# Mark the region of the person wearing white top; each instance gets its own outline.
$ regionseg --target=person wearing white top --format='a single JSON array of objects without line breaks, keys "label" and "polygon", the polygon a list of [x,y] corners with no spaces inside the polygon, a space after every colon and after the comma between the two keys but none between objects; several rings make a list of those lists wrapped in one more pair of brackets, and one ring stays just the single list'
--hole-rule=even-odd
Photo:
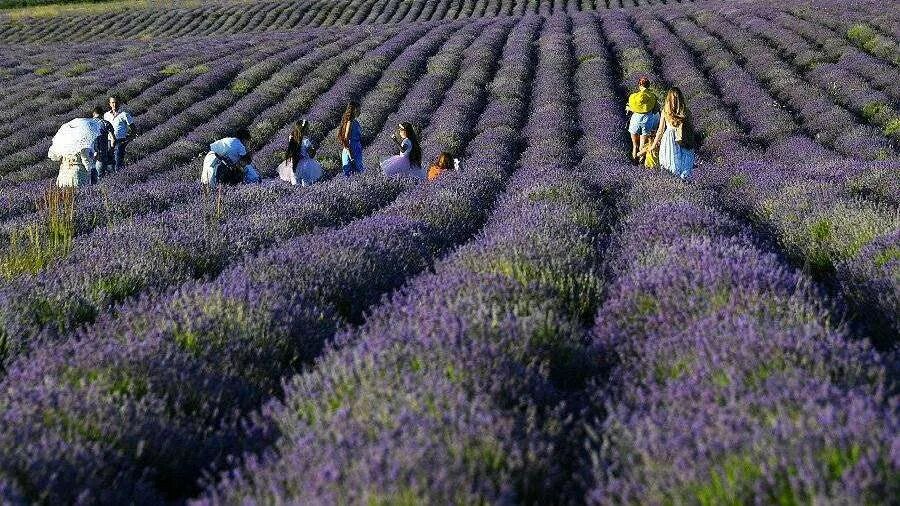
[{"label": "person wearing white top", "polygon": [[201,175],[201,183],[214,187],[219,183],[233,185],[243,183],[250,183],[259,182],[261,178],[251,160],[251,154],[247,147],[250,142],[250,134],[245,128],[233,137],[227,137],[216,141],[210,144],[210,150],[204,159]]},{"label": "person wearing white top", "polygon": [[121,109],[119,98],[112,95],[109,99],[109,105],[110,109],[104,114],[103,118],[111,124],[113,128],[110,137],[111,142],[110,144],[113,149],[114,169],[119,170],[124,167],[124,159],[126,146],[133,138],[135,134],[133,117],[127,112]]}]

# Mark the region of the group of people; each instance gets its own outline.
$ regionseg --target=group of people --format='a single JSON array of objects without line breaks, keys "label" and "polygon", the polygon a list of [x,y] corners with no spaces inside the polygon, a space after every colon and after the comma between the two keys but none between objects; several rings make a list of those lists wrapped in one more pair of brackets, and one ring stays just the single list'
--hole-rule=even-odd
[{"label": "group of people", "polygon": [[[124,168],[126,147],[136,135],[134,120],[115,95],[108,99],[108,108],[94,107],[91,118],[76,118],[59,129],[48,152],[50,159],[61,162],[57,186],[79,186],[96,183],[106,174]],[[632,144],[631,156],[634,162],[651,168],[660,166],[683,179],[690,178],[693,171],[697,138],[683,94],[677,87],[671,88],[660,105],[648,78],[640,77],[637,91],[629,96],[626,112],[631,115],[628,127]],[[201,182],[210,186],[221,184],[231,185],[262,182],[260,172],[253,163],[249,130],[243,129],[231,136],[220,139],[211,144],[203,162]],[[448,171],[459,168],[459,161],[449,153],[443,151],[426,170],[422,163],[422,151],[418,133],[412,124],[405,122],[399,124],[393,137],[399,152],[381,162],[380,167],[385,176],[433,180]],[[315,159],[316,149],[308,134],[309,124],[306,120],[294,124],[289,136],[284,160],[278,168],[279,179],[294,185],[308,186],[317,182],[324,174],[323,166]],[[345,109],[336,135],[341,147],[342,172],[347,177],[366,171],[363,158],[362,128],[358,120],[360,109],[358,102],[349,102]]]},{"label": "group of people", "polygon": [[[212,143],[203,163],[201,182],[212,187],[218,184],[231,185],[260,182],[261,177],[252,160],[249,131],[243,130],[231,137],[227,137]],[[422,151],[418,133],[412,124],[405,122],[399,124],[392,138],[398,147],[398,154],[385,159],[379,166],[386,177],[405,177],[422,180],[435,180],[448,170],[459,169],[459,161],[447,152],[442,152],[426,171],[422,164]],[[289,135],[284,160],[277,169],[279,179],[293,185],[310,186],[323,177],[324,169],[315,158],[316,148],[308,134],[309,123],[304,120],[294,124]],[[336,135],[341,147],[341,162],[343,174],[347,177],[366,171],[363,157],[362,128],[358,120],[360,110],[358,102],[349,102],[345,109]]]},{"label": "group of people", "polygon": [[47,155],[51,160],[60,162],[60,168],[56,184],[61,187],[76,187],[96,183],[105,175],[125,167],[125,149],[136,134],[134,121],[130,113],[123,109],[121,101],[116,95],[108,98],[108,109],[98,106],[93,109],[90,118],[76,118],[63,125],[56,134]]},{"label": "group of people", "polygon": [[632,148],[631,158],[634,162],[652,168],[660,166],[685,180],[692,176],[695,160],[695,150],[698,140],[684,96],[679,88],[673,87],[666,94],[663,103],[659,106],[657,98],[651,89],[651,81],[646,77],[641,77],[638,82],[638,91],[629,96],[626,112],[631,114],[628,129],[631,136]]}]

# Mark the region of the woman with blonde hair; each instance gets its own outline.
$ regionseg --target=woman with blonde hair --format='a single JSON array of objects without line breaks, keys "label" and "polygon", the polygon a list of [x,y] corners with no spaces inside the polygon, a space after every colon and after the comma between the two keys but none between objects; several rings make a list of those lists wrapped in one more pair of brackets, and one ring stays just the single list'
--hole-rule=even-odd
[{"label": "woman with blonde hair", "polygon": [[679,88],[673,87],[667,93],[661,112],[661,120],[654,139],[650,145],[645,147],[642,152],[652,151],[659,147],[658,161],[660,165],[682,179],[689,179],[693,171],[695,159],[696,136],[683,94]]}]

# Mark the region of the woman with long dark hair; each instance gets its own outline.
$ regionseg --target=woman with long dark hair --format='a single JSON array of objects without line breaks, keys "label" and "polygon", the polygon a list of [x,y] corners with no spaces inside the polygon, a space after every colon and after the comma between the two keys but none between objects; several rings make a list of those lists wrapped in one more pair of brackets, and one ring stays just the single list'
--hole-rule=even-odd
[{"label": "woman with long dark hair", "polygon": [[363,160],[362,137],[361,127],[357,119],[359,112],[359,104],[352,100],[348,104],[343,114],[341,125],[337,133],[337,137],[342,146],[342,166],[345,176],[348,177],[354,173],[361,173],[365,171]]},{"label": "woman with long dark hair", "polygon": [[408,121],[400,124],[394,138],[400,146],[401,153],[385,160],[381,163],[381,167],[385,175],[389,177],[396,176],[412,177],[418,179],[425,179],[425,173],[421,165],[422,154],[417,132],[413,126]]},{"label": "woman with long dark hair", "polygon": [[682,179],[689,179],[693,172],[695,157],[694,151],[697,141],[690,114],[683,95],[679,88],[673,87],[667,93],[662,109],[662,119],[652,144],[641,151],[645,152],[659,148],[659,164],[663,167]]},{"label": "woman with long dark hair", "polygon": [[311,140],[307,135],[308,127],[308,122],[304,120],[294,124],[288,141],[288,145],[285,151],[285,159],[278,169],[280,178],[294,185],[299,181],[302,186],[309,186],[321,178],[323,171],[322,166],[314,158],[314,147]]}]

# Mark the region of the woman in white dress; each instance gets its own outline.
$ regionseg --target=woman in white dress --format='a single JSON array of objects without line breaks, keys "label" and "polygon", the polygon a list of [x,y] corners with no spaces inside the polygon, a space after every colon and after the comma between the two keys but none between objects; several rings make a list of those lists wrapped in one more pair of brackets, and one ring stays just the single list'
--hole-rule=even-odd
[{"label": "woman in white dress", "polygon": [[397,132],[393,138],[400,144],[401,153],[385,160],[381,163],[381,167],[385,175],[389,177],[410,177],[423,180],[426,178],[426,171],[422,168],[421,159],[422,154],[417,133],[410,123],[405,122],[400,124]]},{"label": "woman in white dress", "polygon": [[286,154],[286,159],[278,168],[279,178],[294,185],[299,183],[303,186],[308,186],[316,182],[322,177],[323,169],[320,163],[315,160],[313,143],[307,136],[308,122],[304,120],[300,123],[295,123],[290,134]]},{"label": "woman in white dress", "polygon": [[58,159],[61,163],[57,181],[57,187],[77,187],[87,185],[91,183],[91,171],[95,166],[95,160],[92,148],[84,148],[77,152],[61,155]]},{"label": "woman in white dress", "polygon": [[62,125],[54,137],[48,152],[48,158],[61,164],[57,179],[57,187],[77,187],[91,184],[91,173],[96,163],[94,147],[100,132],[100,127],[92,120],[84,118],[76,118]]},{"label": "woman in white dress", "polygon": [[684,97],[679,88],[674,87],[668,91],[662,110],[662,117],[653,142],[645,151],[659,149],[659,164],[663,167],[682,179],[687,180],[692,176],[695,160],[696,135]]}]

